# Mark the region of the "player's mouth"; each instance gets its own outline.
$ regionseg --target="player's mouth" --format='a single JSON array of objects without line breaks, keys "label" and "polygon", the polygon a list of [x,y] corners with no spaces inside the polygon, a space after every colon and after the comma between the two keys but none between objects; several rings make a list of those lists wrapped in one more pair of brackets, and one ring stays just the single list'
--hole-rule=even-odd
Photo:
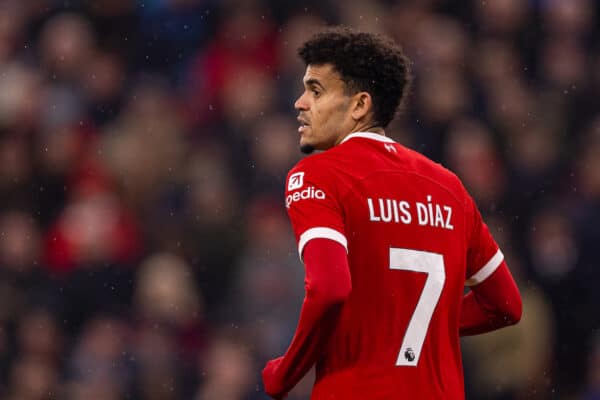
[{"label": "player's mouth", "polygon": [[299,117],[297,119],[300,124],[300,125],[298,128],[298,132],[302,133],[310,126],[308,122],[304,119]]}]

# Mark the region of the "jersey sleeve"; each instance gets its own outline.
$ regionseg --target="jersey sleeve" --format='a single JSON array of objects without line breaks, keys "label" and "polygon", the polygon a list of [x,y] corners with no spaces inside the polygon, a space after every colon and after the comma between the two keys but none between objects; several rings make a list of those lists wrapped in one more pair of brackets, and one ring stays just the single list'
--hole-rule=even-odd
[{"label": "jersey sleeve", "polygon": [[299,255],[301,259],[304,248],[309,241],[316,238],[323,238],[332,240],[339,243],[347,250],[347,241],[344,229],[342,210],[338,202],[339,196],[334,180],[326,165],[317,165],[301,162],[289,172],[286,183],[285,201],[287,210],[295,235],[298,246]]},{"label": "jersey sleeve", "polygon": [[470,222],[468,230],[467,243],[468,247],[467,251],[466,286],[474,286],[481,283],[494,273],[504,260],[504,256],[489,231],[488,227],[484,222],[476,205],[472,198],[468,195],[467,210],[467,215]]}]

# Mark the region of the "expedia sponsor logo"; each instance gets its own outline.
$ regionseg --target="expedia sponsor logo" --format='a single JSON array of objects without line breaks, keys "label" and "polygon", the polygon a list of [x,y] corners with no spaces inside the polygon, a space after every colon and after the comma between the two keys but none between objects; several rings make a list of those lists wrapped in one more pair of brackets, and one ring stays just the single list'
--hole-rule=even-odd
[{"label": "expedia sponsor logo", "polygon": [[312,186],[309,186],[301,191],[297,191],[289,194],[286,198],[286,207],[289,208],[292,203],[297,201],[309,199],[313,199],[324,200],[326,197],[325,192]]}]

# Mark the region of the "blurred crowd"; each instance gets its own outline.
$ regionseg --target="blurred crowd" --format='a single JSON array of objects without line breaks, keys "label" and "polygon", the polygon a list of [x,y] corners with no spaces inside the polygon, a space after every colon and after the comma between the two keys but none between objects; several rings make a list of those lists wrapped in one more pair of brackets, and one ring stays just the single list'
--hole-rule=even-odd
[{"label": "blurred crowd", "polygon": [[[8,400],[78,399],[95,400],[264,400],[259,374],[266,360],[283,353],[293,334],[303,295],[303,273],[282,198],[287,170],[300,159],[293,102],[300,93],[304,66],[296,57],[296,47],[321,25],[338,23],[389,35],[401,44],[413,62],[414,83],[401,115],[387,130],[389,136],[454,170],[468,187],[505,254],[523,295],[524,317],[518,326],[463,341],[467,396],[471,399],[600,399],[600,256],[595,253],[600,243],[600,101],[600,38],[598,4],[595,0],[385,0],[371,1],[315,0],[280,2],[273,0],[0,0],[0,398]],[[290,396],[289,400],[307,399],[311,384],[309,375]]]}]

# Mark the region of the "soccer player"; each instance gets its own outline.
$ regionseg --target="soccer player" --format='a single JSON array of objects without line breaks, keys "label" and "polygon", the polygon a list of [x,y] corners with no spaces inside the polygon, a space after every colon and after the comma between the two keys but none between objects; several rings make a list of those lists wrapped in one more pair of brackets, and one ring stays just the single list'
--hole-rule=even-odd
[{"label": "soccer player", "polygon": [[[268,362],[263,372],[264,389],[273,399],[282,399],[315,363],[316,377],[311,400],[464,399],[464,388],[459,336],[483,333],[516,323],[521,317],[521,300],[518,290],[499,249],[483,221],[474,202],[456,176],[438,164],[386,137],[384,129],[393,118],[402,100],[409,82],[409,65],[400,48],[385,37],[343,28],[331,28],[315,35],[301,46],[298,53],[307,66],[303,80],[304,91],[294,104],[298,112],[300,147],[304,153],[323,150],[302,160],[288,173],[285,203],[297,239],[299,254],[305,265],[305,296],[296,332],[285,355]],[[464,286],[470,287],[470,292],[464,296]]]}]

